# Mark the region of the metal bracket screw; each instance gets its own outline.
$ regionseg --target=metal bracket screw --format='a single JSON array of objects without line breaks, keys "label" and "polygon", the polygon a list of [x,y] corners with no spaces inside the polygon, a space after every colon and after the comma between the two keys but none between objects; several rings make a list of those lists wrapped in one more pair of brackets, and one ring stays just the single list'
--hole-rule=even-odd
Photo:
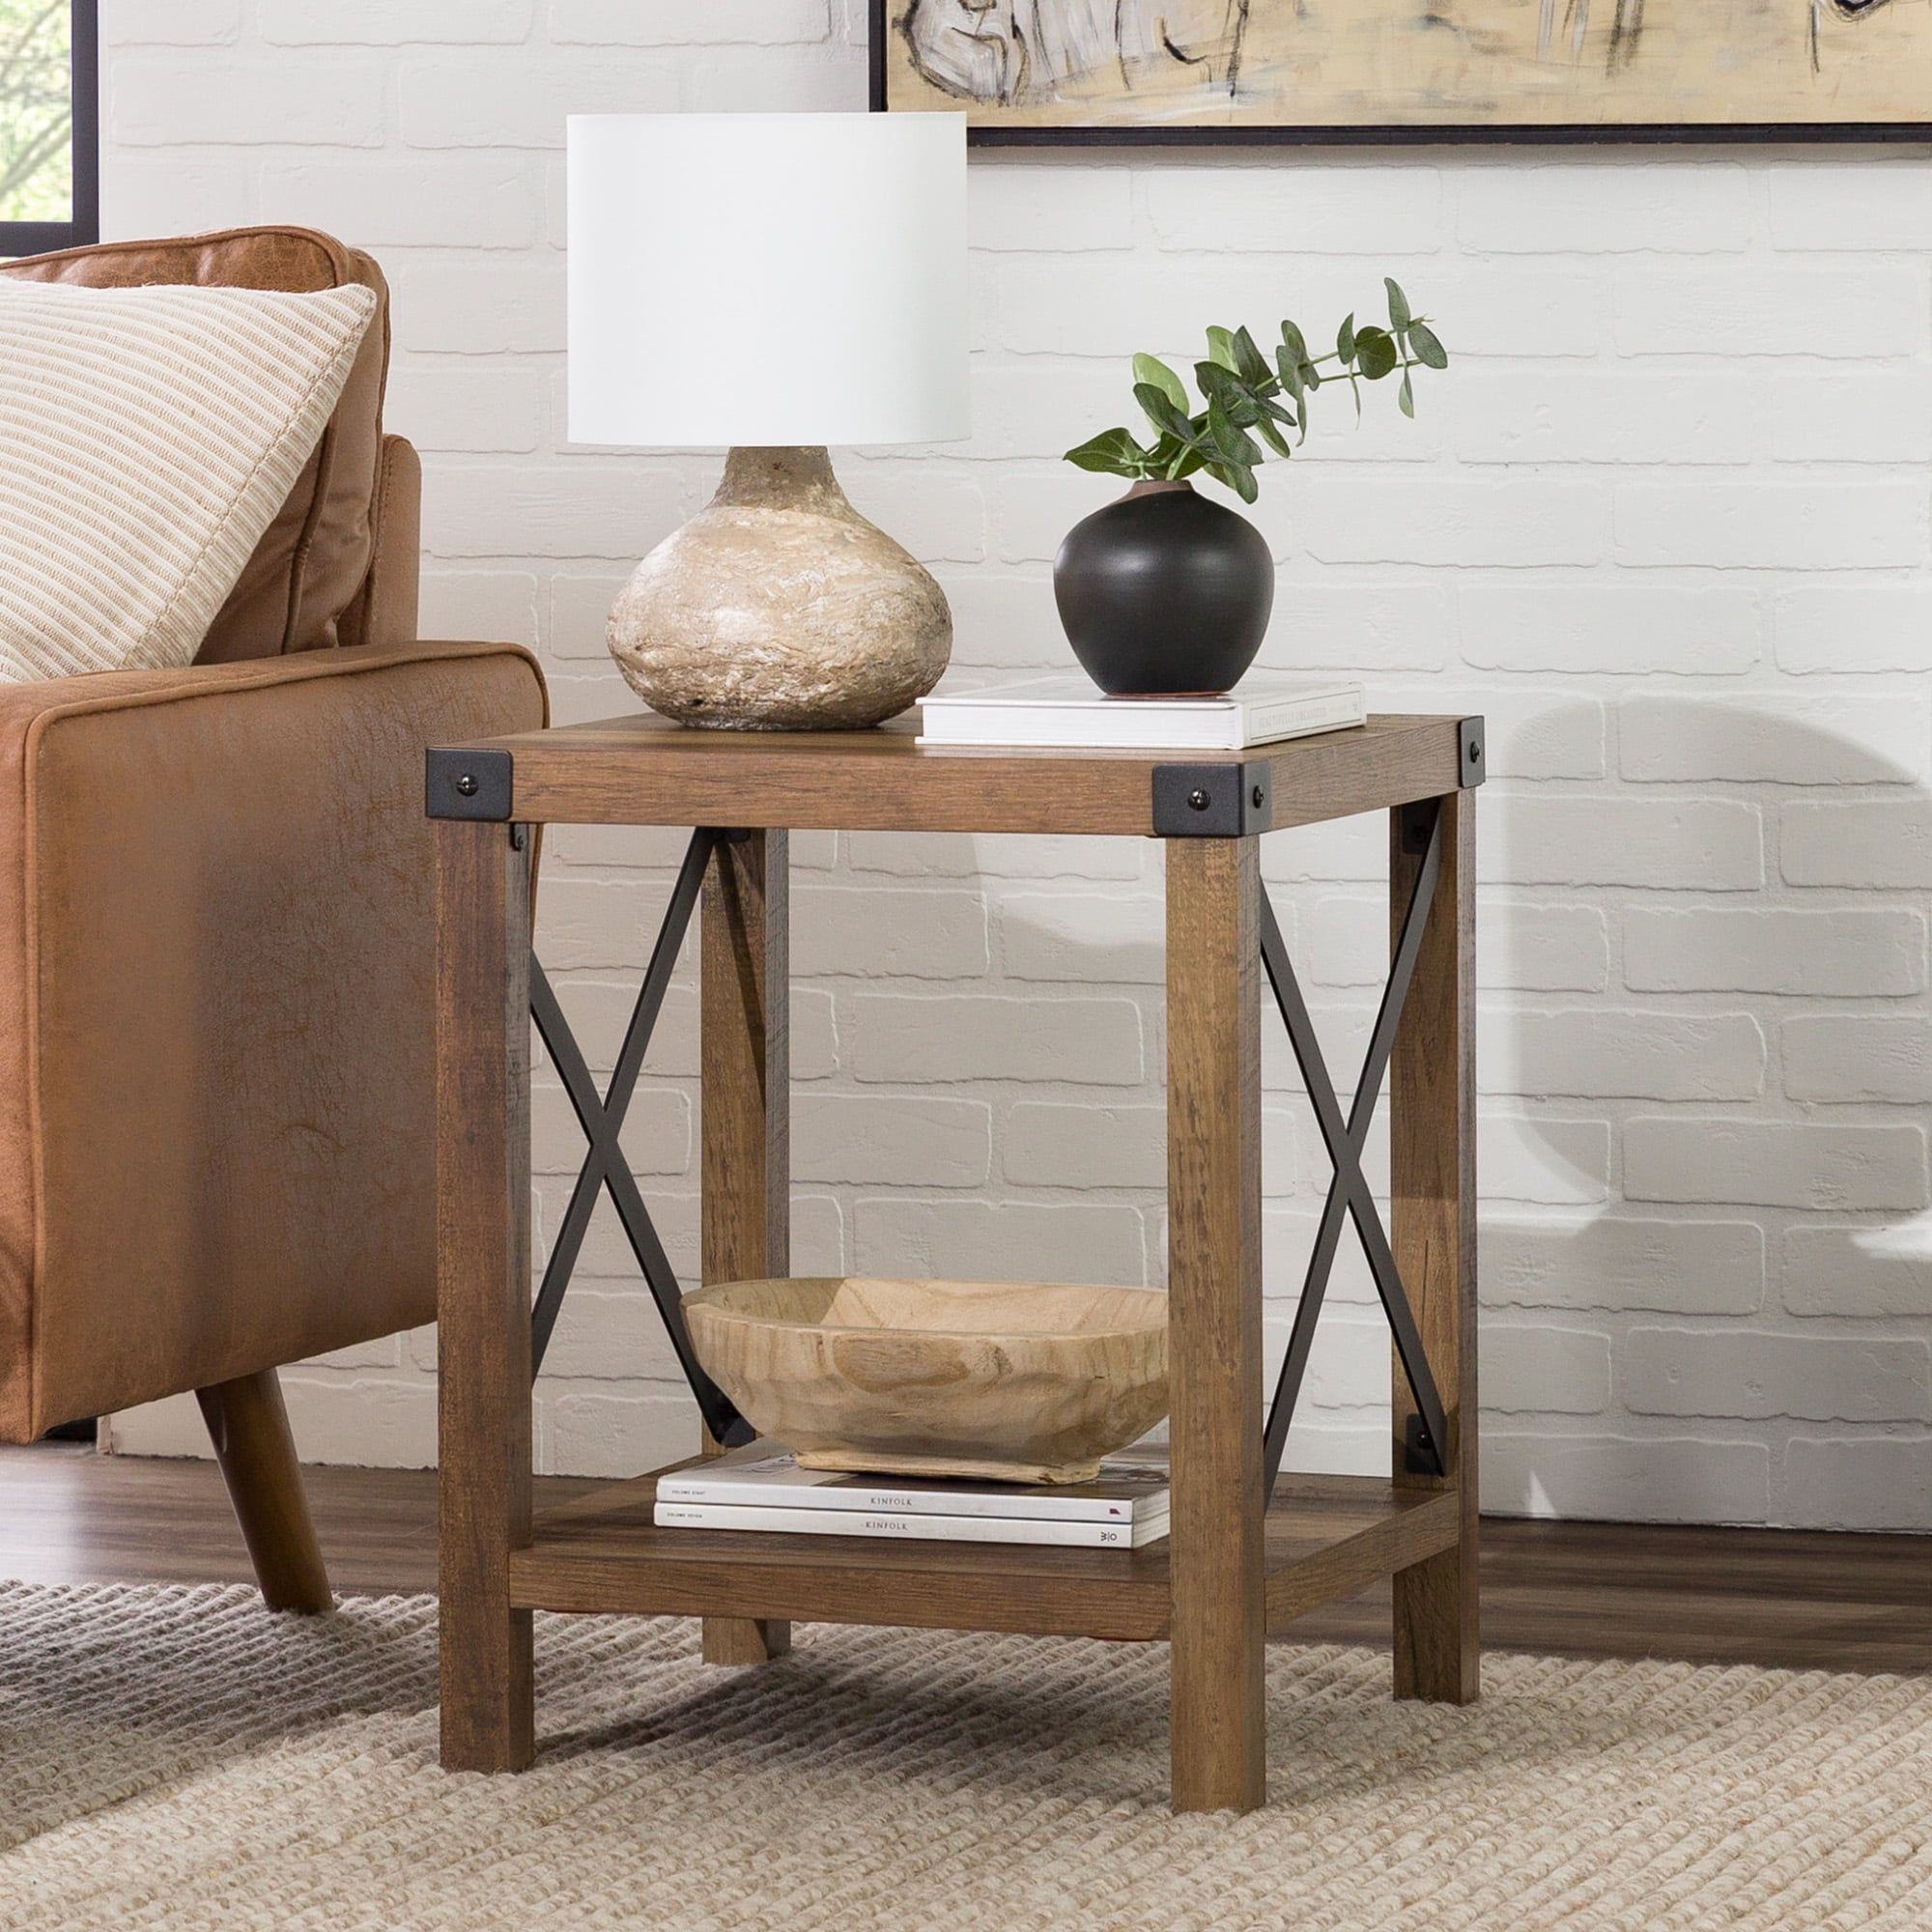
[{"label": "metal bracket screw", "polygon": [[1438,1476],[1446,1473],[1446,1465],[1426,1424],[1419,1414],[1408,1416],[1404,1444],[1404,1465],[1406,1473],[1429,1476]]},{"label": "metal bracket screw", "polygon": [[1151,776],[1151,828],[1155,837],[1246,837],[1271,829],[1270,768],[1259,758],[1239,763],[1168,764],[1154,766]]},{"label": "metal bracket screw", "polygon": [[428,748],[425,756],[425,809],[429,817],[477,821],[508,821],[513,815],[514,775],[512,756],[508,752],[489,747]]}]

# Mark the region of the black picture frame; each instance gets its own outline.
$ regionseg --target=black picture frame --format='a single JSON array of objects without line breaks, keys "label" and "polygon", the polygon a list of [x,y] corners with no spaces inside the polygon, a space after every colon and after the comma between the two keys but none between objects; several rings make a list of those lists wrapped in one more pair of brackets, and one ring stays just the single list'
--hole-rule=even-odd
[{"label": "black picture frame", "polygon": [[98,0],[71,0],[71,163],[72,191],[70,217],[64,221],[0,221],[0,257],[17,257],[92,244],[99,240],[99,78]]},{"label": "black picture frame", "polygon": [[[1095,125],[1058,127],[978,125],[968,121],[969,146],[999,148],[1177,148],[1418,146],[1591,146],[1884,145],[1932,142],[1932,122],[1698,124],[1694,123],[1543,125],[1522,123],[1431,125],[1375,124],[1352,127],[1282,124],[1239,127]],[[892,0],[869,0],[868,34],[869,108],[874,112],[888,112],[887,40]]]}]

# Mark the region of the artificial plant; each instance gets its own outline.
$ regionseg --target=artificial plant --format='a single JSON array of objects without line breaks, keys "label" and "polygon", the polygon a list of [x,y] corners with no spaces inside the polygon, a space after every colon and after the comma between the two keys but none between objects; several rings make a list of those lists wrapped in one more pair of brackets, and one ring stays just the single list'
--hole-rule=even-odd
[{"label": "artificial plant", "polygon": [[1415,414],[1410,371],[1416,367],[1446,368],[1447,353],[1426,319],[1412,315],[1406,295],[1394,280],[1385,278],[1390,326],[1356,325],[1352,314],[1339,326],[1334,353],[1311,357],[1301,328],[1285,320],[1271,364],[1247,328],[1208,328],[1208,358],[1194,365],[1194,381],[1206,407],[1194,412],[1183,380],[1157,356],[1134,355],[1134,396],[1157,435],[1146,447],[1125,428],[1111,429],[1067,452],[1065,459],[1087,470],[1140,480],[1180,480],[1204,471],[1252,504],[1260,494],[1255,472],[1270,453],[1282,458],[1305,438],[1309,400],[1324,383],[1349,382],[1360,415],[1362,384],[1401,372],[1398,406],[1406,416]]}]

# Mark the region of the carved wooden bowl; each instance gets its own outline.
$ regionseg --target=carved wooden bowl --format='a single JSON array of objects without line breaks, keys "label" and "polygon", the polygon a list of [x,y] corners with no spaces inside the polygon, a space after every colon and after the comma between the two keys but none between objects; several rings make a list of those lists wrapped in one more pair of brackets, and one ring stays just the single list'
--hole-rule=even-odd
[{"label": "carved wooden bowl", "polygon": [[1156,1291],[1094,1286],[797,1277],[719,1284],[695,1292],[683,1302],[693,1346],[703,1367],[762,1435],[791,1447],[806,1467],[1056,1484],[1093,1481],[1101,1457],[1140,1437],[1168,1408],[1167,1297]]}]

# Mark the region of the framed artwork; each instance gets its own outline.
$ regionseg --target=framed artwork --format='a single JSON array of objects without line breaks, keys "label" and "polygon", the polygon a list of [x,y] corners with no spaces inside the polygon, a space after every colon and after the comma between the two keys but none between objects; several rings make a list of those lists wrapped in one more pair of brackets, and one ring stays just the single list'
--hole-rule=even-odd
[{"label": "framed artwork", "polygon": [[1170,143],[1281,141],[1932,139],[1932,0],[871,0],[872,104],[876,110],[965,109],[976,142],[1021,144]]},{"label": "framed artwork", "polygon": [[17,256],[93,242],[99,239],[98,184],[98,38],[96,0],[0,0],[0,256]]}]

